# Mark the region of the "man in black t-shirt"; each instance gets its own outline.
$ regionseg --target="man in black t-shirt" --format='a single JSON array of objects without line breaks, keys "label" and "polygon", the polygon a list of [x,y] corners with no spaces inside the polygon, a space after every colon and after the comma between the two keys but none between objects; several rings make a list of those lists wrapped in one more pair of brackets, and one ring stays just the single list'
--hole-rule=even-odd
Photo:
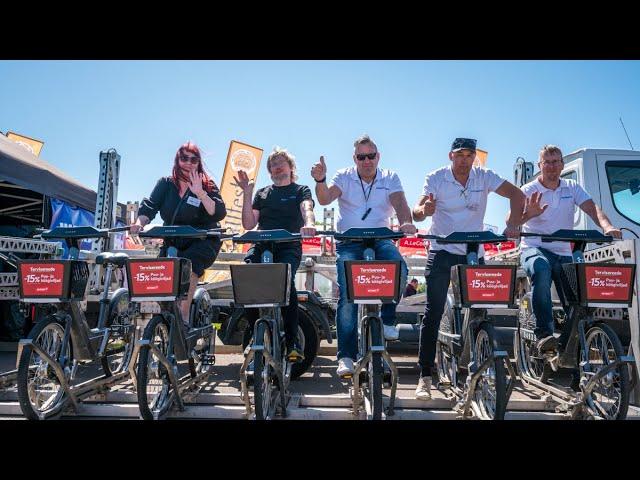
[{"label": "man in black t-shirt", "polygon": [[[303,237],[313,237],[316,233],[313,208],[314,204],[309,187],[294,183],[297,178],[295,159],[287,150],[276,147],[267,159],[267,168],[274,184],[258,190],[252,202],[254,183],[250,182],[246,172],[240,170],[234,180],[243,191],[243,206],[242,215],[243,227],[248,230],[258,227],[259,230],[284,229],[292,233],[300,232]],[[274,252],[274,263],[290,263],[292,275],[289,306],[281,308],[285,326],[286,342],[289,362],[299,362],[304,360],[304,353],[295,341],[298,330],[298,305],[294,279],[302,257],[302,247],[300,242],[278,243]],[[253,325],[258,317],[258,309],[245,309],[250,324],[245,332],[245,345],[247,345],[253,331]],[[262,251],[260,245],[253,245],[244,261],[248,263],[260,263]]]}]

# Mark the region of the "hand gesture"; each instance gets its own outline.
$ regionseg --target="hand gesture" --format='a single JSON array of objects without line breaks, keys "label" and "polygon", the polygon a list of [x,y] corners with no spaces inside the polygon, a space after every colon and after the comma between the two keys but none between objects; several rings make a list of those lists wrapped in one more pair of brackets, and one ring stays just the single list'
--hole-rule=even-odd
[{"label": "hand gesture", "polygon": [[237,185],[242,189],[244,194],[250,194],[253,190],[254,186],[254,182],[249,180],[249,178],[246,172],[242,170],[238,170],[238,177],[233,177]]},{"label": "hand gesture", "polygon": [[528,219],[536,217],[542,214],[548,208],[548,204],[541,205],[542,193],[540,192],[534,192],[530,197],[525,198],[525,208],[524,212]]},{"label": "hand gesture", "polygon": [[141,230],[142,232],[143,227],[142,225],[135,223],[130,226],[130,233],[133,234],[138,234]]},{"label": "hand gesture", "polygon": [[431,216],[435,213],[436,205],[436,201],[434,198],[433,193],[429,193],[429,194],[426,199],[422,206],[424,214],[427,216]]},{"label": "hand gesture", "polygon": [[609,235],[617,239],[622,239],[622,235],[621,230],[612,226],[611,226],[604,231],[604,235]]},{"label": "hand gesture", "polygon": [[403,233],[411,235],[416,233],[418,231],[413,223],[403,223],[399,228]]},{"label": "hand gesture", "polygon": [[315,226],[303,226],[300,231],[300,233],[303,238],[314,237],[316,234],[316,230]]},{"label": "hand gesture", "polygon": [[204,192],[202,185],[203,181],[203,175],[194,170],[190,172],[189,179],[190,183],[189,184],[189,188],[196,197],[200,197]]},{"label": "hand gesture", "polygon": [[323,156],[321,156],[319,163],[315,163],[312,168],[311,175],[315,180],[319,181],[326,177],[327,169]]}]

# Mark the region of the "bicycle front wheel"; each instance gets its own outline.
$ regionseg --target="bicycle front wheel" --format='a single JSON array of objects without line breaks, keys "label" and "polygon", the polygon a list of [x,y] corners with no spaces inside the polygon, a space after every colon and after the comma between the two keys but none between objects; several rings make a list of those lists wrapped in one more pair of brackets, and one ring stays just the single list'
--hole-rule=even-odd
[{"label": "bicycle front wheel", "polygon": [[[171,407],[170,396],[172,387],[168,371],[150,348],[141,348],[138,360],[137,371],[137,394],[141,417],[145,420],[151,420],[162,417]],[[168,356],[169,330],[168,324],[161,315],[155,315],[148,323],[143,334],[143,339],[148,340],[166,357]]]},{"label": "bicycle front wheel", "polygon": [[273,385],[277,384],[275,377],[275,372],[265,357],[264,352],[268,352],[273,357],[272,333],[267,322],[261,321],[256,325],[255,341],[262,340],[264,350],[256,350],[254,354],[254,394],[255,414],[257,420],[268,420],[273,418],[275,408],[276,390]]},{"label": "bicycle front wheel", "polygon": [[[50,418],[61,414],[68,400],[68,396],[65,392],[59,379],[56,375],[52,366],[32,348],[25,347],[21,354],[18,366],[17,379],[18,398],[21,410],[27,419],[36,420]],[[34,344],[39,346],[50,357],[57,362],[63,354],[67,359],[66,368],[72,363],[71,348],[70,341],[63,346],[64,327],[55,316],[49,315],[36,324],[27,338],[32,340]],[[65,380],[69,381],[69,375]]]},{"label": "bicycle front wheel", "polygon": [[[482,372],[475,389],[472,401],[474,408],[480,419],[495,420],[504,420],[507,400],[506,395],[506,373],[502,358],[494,358],[486,370]],[[474,357],[479,367],[498,350],[493,325],[484,321],[478,332],[474,346]]]},{"label": "bicycle front wheel", "polygon": [[[368,384],[365,393],[370,405],[370,418],[374,420],[381,420],[383,409],[382,385],[383,379],[383,361],[381,352],[375,351],[371,353],[371,359],[368,365]],[[384,345],[382,330],[382,324],[379,318],[371,317],[368,324],[368,347]]]},{"label": "bicycle front wheel", "polygon": [[[586,399],[587,404],[598,415],[607,420],[622,420],[626,419],[629,403],[630,386],[629,377],[629,367],[625,364],[621,364],[598,380]],[[586,353],[581,351],[582,359],[587,361],[591,371],[581,373],[589,378],[594,376],[603,368],[617,361],[624,353],[622,345],[616,333],[607,324],[600,324],[589,329],[586,335]]]}]

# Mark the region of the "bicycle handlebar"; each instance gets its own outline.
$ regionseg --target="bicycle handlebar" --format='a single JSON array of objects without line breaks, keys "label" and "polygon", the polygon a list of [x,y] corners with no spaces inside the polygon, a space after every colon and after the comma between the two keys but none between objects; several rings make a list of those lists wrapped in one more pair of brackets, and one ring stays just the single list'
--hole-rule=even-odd
[{"label": "bicycle handlebar", "polygon": [[142,238],[160,238],[164,239],[175,238],[195,238],[199,239],[212,238],[221,238],[224,234],[220,231],[224,229],[200,230],[188,225],[176,225],[172,226],[155,226],[148,230],[139,232],[138,236]]},{"label": "bicycle handlebar", "polygon": [[379,240],[392,239],[394,240],[403,238],[407,235],[403,232],[397,232],[385,227],[378,227],[376,228],[351,228],[342,233],[333,231],[318,231],[315,233],[322,235],[331,235],[337,240],[361,241],[370,240]]},{"label": "bicycle handlebar", "polygon": [[478,232],[454,232],[446,236],[442,236],[427,234],[417,234],[417,237],[425,239],[435,240],[439,243],[444,244],[472,244],[495,243],[509,241],[508,237],[501,235],[497,235],[490,231],[482,231]]},{"label": "bicycle handlebar", "polygon": [[581,230],[561,229],[550,234],[530,232],[522,232],[521,237],[540,237],[543,242],[561,241],[568,242],[601,243],[611,242],[615,240],[612,236],[602,234],[602,233],[596,230]]},{"label": "bicycle handlebar", "polygon": [[116,233],[130,230],[131,226],[117,227],[106,229],[101,229],[91,226],[80,226],[78,227],[58,227],[48,230],[43,230],[38,237],[45,239],[72,239],[95,238],[107,238],[112,233]]},{"label": "bicycle handlebar", "polygon": [[302,241],[303,237],[298,233],[291,233],[283,229],[275,229],[271,230],[252,230],[245,232],[244,235],[231,237],[234,243],[250,243],[283,242]]}]

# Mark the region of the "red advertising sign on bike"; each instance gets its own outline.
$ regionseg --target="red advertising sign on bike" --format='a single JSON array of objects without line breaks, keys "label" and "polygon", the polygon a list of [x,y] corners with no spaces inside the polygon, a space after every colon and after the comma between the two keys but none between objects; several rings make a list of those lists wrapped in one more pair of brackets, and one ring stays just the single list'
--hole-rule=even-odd
[{"label": "red advertising sign on bike", "polygon": [[175,285],[174,276],[175,262],[173,259],[164,261],[160,260],[156,261],[138,261],[132,260],[129,262],[130,274],[130,284],[129,286],[132,296],[157,295],[175,295]]},{"label": "red advertising sign on bike", "polygon": [[351,290],[354,298],[387,298],[396,296],[398,270],[398,265],[394,262],[387,263],[369,262],[363,262],[361,263],[353,262],[350,267]]},{"label": "red advertising sign on bike", "polygon": [[58,298],[63,296],[65,279],[65,265],[63,262],[57,263],[30,263],[20,262],[19,269],[21,292],[21,296],[28,298],[41,297],[53,297]]},{"label": "red advertising sign on bike", "polygon": [[510,268],[493,268],[474,267],[470,268],[466,268],[466,278],[467,296],[469,302],[482,302],[511,303],[513,270]]},{"label": "red advertising sign on bike", "polygon": [[633,266],[600,266],[602,265],[593,266],[585,265],[585,278],[587,297],[587,301],[626,301],[630,298],[633,287]]}]

